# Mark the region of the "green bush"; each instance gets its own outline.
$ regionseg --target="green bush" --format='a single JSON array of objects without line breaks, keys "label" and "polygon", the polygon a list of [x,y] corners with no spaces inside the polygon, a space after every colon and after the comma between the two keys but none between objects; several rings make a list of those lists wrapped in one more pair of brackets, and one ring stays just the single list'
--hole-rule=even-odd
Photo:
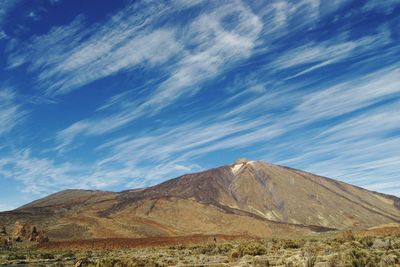
[{"label": "green bush", "polygon": [[40,256],[41,259],[55,259],[54,255],[49,253],[41,253]]},{"label": "green bush", "polygon": [[359,249],[351,249],[348,253],[349,262],[350,266],[355,267],[366,267],[364,266],[373,267],[378,266],[378,264],[380,260],[378,256],[377,255],[369,254],[368,251],[363,250]]},{"label": "green bush", "polygon": [[303,244],[301,244],[301,242],[297,240],[285,240],[283,244],[283,248],[286,249],[296,249],[301,248]]},{"label": "green bush", "polygon": [[217,247],[215,243],[210,243],[203,246],[199,247],[196,249],[197,253],[202,254],[212,255],[216,253],[217,251]]},{"label": "green bush", "polygon": [[102,259],[98,261],[94,264],[88,264],[88,266],[105,267],[162,267],[163,265],[150,259],[132,258],[134,259],[125,259],[105,258],[107,259]]},{"label": "green bush", "polygon": [[308,267],[312,267],[315,265],[319,250],[320,249],[318,245],[317,244],[308,242],[302,249],[302,255],[305,261],[305,266]]},{"label": "green bush", "polygon": [[364,237],[360,239],[360,243],[366,248],[371,248],[373,246],[374,242],[374,238],[370,237]]},{"label": "green bush", "polygon": [[270,267],[270,263],[268,259],[265,259],[258,256],[256,256],[253,261],[253,265],[251,266],[258,267]]},{"label": "green bush", "polygon": [[267,253],[267,248],[262,244],[258,242],[248,242],[246,243],[242,243],[237,247],[240,256],[248,255],[252,256],[263,255]]},{"label": "green bush", "polygon": [[26,256],[22,254],[20,254],[14,253],[16,254],[12,254],[8,255],[7,259],[10,260],[26,260]]}]

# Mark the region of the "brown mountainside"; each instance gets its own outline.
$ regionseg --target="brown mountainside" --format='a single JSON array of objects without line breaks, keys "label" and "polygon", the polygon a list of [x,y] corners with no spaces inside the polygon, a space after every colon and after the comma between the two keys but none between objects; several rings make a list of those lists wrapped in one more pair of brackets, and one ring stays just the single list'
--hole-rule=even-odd
[{"label": "brown mountainside", "polygon": [[400,222],[399,198],[370,191],[341,182],[293,169],[261,162],[242,159],[229,166],[224,166],[206,171],[182,176],[149,188],[125,191],[119,193],[83,190],[66,190],[33,202],[13,211],[0,213],[0,225],[9,225],[20,219],[27,220],[45,228],[50,238],[59,239],[75,239],[97,237],[136,237],[204,234],[255,235],[259,236],[305,234],[333,229],[365,228],[383,224]]}]

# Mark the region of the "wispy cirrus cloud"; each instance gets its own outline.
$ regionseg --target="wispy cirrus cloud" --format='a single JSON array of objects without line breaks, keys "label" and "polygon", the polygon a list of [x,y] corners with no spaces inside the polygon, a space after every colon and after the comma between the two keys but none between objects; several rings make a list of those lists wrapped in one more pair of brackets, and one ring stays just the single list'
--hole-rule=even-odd
[{"label": "wispy cirrus cloud", "polygon": [[[384,177],[397,177],[393,172],[394,166],[399,163],[395,152],[392,148],[399,146],[399,137],[390,137],[390,133],[399,130],[398,101],[391,105],[385,105],[381,108],[373,108],[362,114],[352,112],[392,99],[397,99],[399,87],[397,83],[398,68],[390,67],[341,84],[337,87],[322,89],[299,97],[298,95],[287,101],[281,95],[274,95],[293,107],[281,116],[268,115],[254,120],[246,119],[247,111],[264,104],[268,109],[276,98],[271,97],[269,103],[264,96],[252,106],[240,105],[236,108],[240,110],[235,117],[225,116],[223,110],[216,120],[194,122],[169,129],[159,128],[160,134],[155,135],[149,134],[134,138],[127,136],[104,143],[98,148],[110,151],[110,155],[98,163],[104,165],[117,163],[128,166],[148,161],[159,164],[165,164],[171,158],[189,163],[194,158],[218,151],[239,149],[251,146],[257,146],[257,150],[265,151],[265,159],[306,169],[320,174],[338,178],[373,189],[374,184],[380,181],[378,174],[384,166],[388,167]],[[325,124],[315,127],[309,127],[309,125],[345,115],[341,123],[327,128]],[[353,98],[346,94],[362,93],[364,97]],[[302,155],[292,158],[285,154],[289,151]],[[279,138],[293,137],[288,144]],[[371,174],[365,180],[370,184],[365,183],[364,179],[360,180],[367,172]],[[280,154],[284,154],[285,160],[280,160]],[[318,97],[323,95],[331,97]],[[338,91],[334,94],[331,90]]]},{"label": "wispy cirrus cloud", "polygon": [[[286,122],[285,129],[300,127],[320,121],[324,121],[341,116],[350,114],[359,110],[384,101],[399,97],[400,93],[400,84],[397,78],[400,74],[399,66],[396,64],[355,77],[345,81],[339,82],[332,86],[320,86],[305,84],[281,85],[272,91],[267,91],[266,94],[248,99],[231,108],[228,112],[224,112],[223,116],[228,118],[238,116],[245,114],[249,115],[270,113],[275,114],[277,108],[284,106],[287,112],[282,112],[278,117],[272,116],[273,120]],[[313,86],[313,89],[305,90],[308,86]]]},{"label": "wispy cirrus cloud", "polygon": [[7,133],[20,123],[24,117],[28,112],[23,109],[21,104],[17,102],[17,94],[15,90],[8,88],[0,89],[0,136]]},{"label": "wispy cirrus cloud", "polygon": [[348,81],[331,87],[324,90],[319,90],[308,95],[304,96],[304,101],[296,109],[303,117],[311,119],[324,118],[330,118],[345,114],[368,106],[383,100],[394,97],[400,93],[400,82],[397,78],[400,74],[400,69],[396,66],[383,69],[377,72],[362,77],[353,81]]},{"label": "wispy cirrus cloud", "polygon": [[4,20],[8,14],[10,10],[11,10],[21,1],[17,0],[14,0],[16,1],[2,1],[0,4],[0,27],[1,27]]},{"label": "wispy cirrus cloud", "polygon": [[381,12],[386,14],[390,14],[392,11],[396,9],[396,7],[400,7],[400,1],[398,0],[378,1],[374,1],[370,0],[365,3],[362,8],[364,12],[365,11],[370,11]]},{"label": "wispy cirrus cloud", "polygon": [[[101,149],[109,149],[109,155],[97,163],[101,166],[115,165],[124,166],[141,166],[141,162],[150,162],[154,165],[160,166],[166,166],[172,157],[179,163],[188,162],[199,156],[223,150],[233,150],[251,146],[257,144],[257,150],[281,150],[280,146],[272,144],[270,140],[274,140],[303,131],[310,125],[342,116],[351,116],[355,112],[391,99],[398,97],[400,87],[396,78],[399,74],[399,67],[395,64],[372,72],[363,74],[332,86],[324,87],[324,83],[312,90],[304,90],[301,85],[288,86],[284,84],[272,91],[266,91],[266,95],[256,96],[252,101],[239,101],[239,104],[227,107],[222,105],[216,120],[198,121],[173,129],[163,128],[159,129],[162,134],[154,135],[149,133],[146,137],[137,137],[131,138],[127,136],[117,139],[113,139],[108,143],[101,145]],[[350,128],[343,123],[341,131],[333,128],[329,130],[343,135],[335,134],[339,140],[332,141],[332,146],[317,143],[312,145],[309,154],[305,152],[306,157],[298,157],[281,161],[278,155],[266,153],[268,159],[276,159],[276,161],[296,166],[295,162],[305,162],[299,166],[308,170],[349,181],[372,188],[374,183],[368,184],[357,179],[363,176],[367,169],[357,165],[363,160],[367,161],[377,168],[382,167],[382,159],[376,158],[362,158],[353,156],[360,153],[360,147],[382,141],[381,146],[371,146],[370,154],[377,150],[380,155],[384,155],[389,157],[385,163],[390,170],[384,174],[388,177],[396,177],[390,173],[396,160],[386,153],[385,149],[396,146],[397,139],[368,140],[369,135],[380,136],[391,129],[398,122],[394,119],[390,123],[386,120],[386,127],[381,126],[382,131],[368,133],[367,129],[371,126],[367,118],[354,118],[358,122],[358,128],[363,130],[355,131],[355,122],[350,120],[346,124],[353,124]],[[282,106],[287,106],[287,111],[277,116],[265,116],[255,120],[249,120],[247,116],[272,112]],[[360,50],[372,50],[376,48],[375,38],[368,37],[363,41],[358,43],[360,49],[355,53],[360,53]],[[326,127],[316,127],[307,137],[313,140],[319,136],[327,135]],[[376,121],[387,116],[395,116],[378,110],[375,115],[367,114]],[[340,60],[345,60],[354,56],[352,48],[339,56]],[[305,143],[291,142],[289,150],[297,151],[292,147],[305,146]],[[339,169],[351,157],[355,158],[350,167]],[[358,136],[363,142],[350,143],[352,134]],[[159,172],[156,181],[169,174]],[[338,156],[342,150],[347,150],[347,155]],[[325,60],[318,54],[315,60]],[[390,106],[388,112],[395,110],[394,106]],[[323,159],[329,154],[330,161]],[[372,174],[367,180],[373,181]],[[111,124],[119,120],[109,120]],[[237,95],[244,96],[240,90]],[[117,100],[110,106],[117,105]],[[335,166],[336,173],[333,168],[327,166]],[[309,165],[308,160],[314,163]],[[148,181],[154,180],[152,176]],[[319,168],[326,170],[321,172]],[[320,163],[316,164],[317,158]]]},{"label": "wispy cirrus cloud", "polygon": [[[218,118],[214,121],[209,120],[194,122],[170,128],[160,128],[158,133],[151,133],[135,138],[125,136],[102,144],[97,150],[106,151],[107,155],[93,164],[78,166],[74,164],[57,164],[50,160],[33,157],[28,151],[23,151],[7,160],[0,161],[2,166],[16,164],[10,173],[0,172],[6,176],[12,175],[24,183],[28,192],[43,193],[55,190],[51,187],[105,188],[125,182],[126,187],[142,187],[182,173],[200,170],[200,166],[190,164],[194,158],[217,151],[237,149],[257,145],[257,149],[271,151],[264,154],[267,160],[274,159],[278,163],[301,167],[310,171],[362,185],[370,189],[379,189],[395,193],[393,185],[397,176],[393,170],[399,163],[394,148],[400,145],[398,137],[384,137],[391,131],[398,130],[397,108],[398,102],[392,105],[375,109],[342,122],[333,127],[323,127],[308,137],[309,141],[300,139],[291,142],[285,146],[285,142],[268,142],[296,130],[303,131],[299,125],[293,128],[291,120],[278,120],[268,116],[255,120]],[[279,156],[274,153],[290,150],[302,156],[291,158],[286,155],[286,160],[279,160]],[[382,168],[388,168],[384,174],[387,179],[385,183],[381,182]],[[289,116],[301,116],[301,113],[293,113]],[[294,147],[301,148],[303,152],[295,151]],[[86,170],[83,174],[82,167]]]},{"label": "wispy cirrus cloud", "polygon": [[145,12],[137,12],[134,5],[127,8],[114,15],[104,25],[97,24],[87,27],[84,17],[80,16],[73,20],[69,25],[52,28],[49,33],[41,36],[34,37],[26,42],[17,43],[12,46],[9,58],[9,67],[13,68],[23,64],[28,64],[28,70],[38,74],[37,83],[48,95],[55,95],[67,93],[91,82],[111,75],[119,71],[141,65],[142,66],[160,63],[166,60],[180,49],[174,39],[174,33],[169,28],[154,30],[152,25],[158,17],[168,15],[169,7],[161,5],[149,5]]},{"label": "wispy cirrus cloud", "polygon": [[400,111],[400,103],[395,102],[382,108],[370,111],[354,117],[332,127],[318,135],[318,138],[323,139],[327,138],[327,140],[332,142],[336,140],[338,141],[343,140],[351,140],[360,136],[367,137],[381,136],[383,133],[388,135],[393,131],[400,128],[400,116],[395,115],[399,109]]},{"label": "wispy cirrus cloud", "polygon": [[42,196],[57,191],[61,188],[92,189],[105,189],[119,185],[125,184],[124,188],[139,187],[148,186],[150,180],[156,180],[162,178],[173,177],[182,172],[192,172],[200,169],[198,165],[192,164],[186,164],[176,161],[163,162],[163,164],[158,164],[142,166],[135,164],[129,166],[111,165],[106,166],[95,164],[79,164],[68,162],[58,163],[50,158],[33,156],[29,149],[26,149],[4,154],[0,160],[0,179],[6,179],[10,177],[22,184],[20,190],[25,193],[33,194],[37,196]]},{"label": "wispy cirrus cloud", "polygon": [[67,164],[60,166],[55,166],[51,160],[32,157],[29,149],[28,149],[6,154],[6,152],[0,160],[0,176],[4,179],[7,177],[12,177],[16,180],[22,182],[24,185],[23,191],[38,194],[50,189],[54,190],[56,186],[67,185],[69,179],[66,174],[73,168]]},{"label": "wispy cirrus cloud", "polygon": [[144,137],[134,138],[129,137],[114,139],[99,146],[98,151],[106,151],[107,156],[88,164],[78,164],[69,162],[59,163],[48,158],[35,156],[28,150],[22,150],[7,154],[0,160],[0,177],[10,177],[24,184],[24,192],[42,195],[54,191],[58,188],[74,188],[103,189],[122,184],[126,188],[147,186],[182,173],[186,173],[201,170],[199,165],[191,163],[191,159],[207,153],[224,149],[241,148],[279,135],[281,131],[269,125],[262,119],[245,122],[233,119],[226,121],[217,121],[206,126],[203,121],[188,124],[175,127],[160,129],[159,134],[150,134]]},{"label": "wispy cirrus cloud", "polygon": [[[34,127],[37,121],[46,125],[43,136],[24,148],[3,149],[0,161],[0,178],[11,178],[22,184],[25,192],[42,195],[66,188],[82,188],[118,190],[151,185],[175,176],[230,162],[235,157],[248,157],[283,164],[398,195],[396,182],[399,159],[397,154],[399,143],[398,133],[399,69],[399,47],[396,42],[395,19],[390,15],[363,29],[364,14],[390,14],[397,8],[393,5],[368,7],[373,1],[354,7],[347,1],[235,1],[231,2],[175,1],[168,5],[161,2],[137,2],[129,4],[113,14],[94,22],[83,14],[64,25],[54,25],[50,30],[19,40],[8,40],[6,73],[28,74],[29,79],[23,80],[31,89],[25,89],[29,103],[37,106],[37,118],[29,124]],[[6,100],[10,116],[8,129],[14,129],[23,106],[13,96]],[[347,5],[346,14],[336,12]],[[48,99],[57,101],[51,106]]]},{"label": "wispy cirrus cloud", "polygon": [[108,143],[103,144],[97,149],[103,149],[107,148],[111,150],[110,156],[99,162],[99,164],[107,164],[111,162],[120,162],[129,165],[136,162],[145,161],[161,162],[173,157],[177,160],[186,161],[192,158],[206,153],[223,149],[232,149],[246,146],[275,137],[283,131],[276,127],[269,125],[267,117],[254,120],[236,119],[223,120],[215,119],[202,120],[181,125],[177,127],[166,128],[160,129],[160,133],[137,138],[122,138],[117,140],[113,140]]},{"label": "wispy cirrus cloud", "polygon": [[307,0],[295,1],[296,2],[285,0],[276,0],[269,2],[268,8],[265,8],[265,2],[254,2],[255,8],[263,19],[263,20],[268,22],[268,26],[263,29],[265,34],[274,34],[277,39],[285,38],[285,35],[296,33],[296,31],[308,29],[316,27],[321,19],[334,12],[341,7],[346,4],[346,1],[341,0],[331,1]]},{"label": "wispy cirrus cloud", "polygon": [[286,52],[271,63],[269,67],[274,70],[282,70],[304,66],[305,68],[288,77],[288,79],[297,77],[302,75],[329,65],[338,63],[342,61],[350,61],[369,51],[375,51],[378,49],[383,47],[390,42],[390,32],[386,29],[380,31],[374,35],[367,36],[354,40],[344,40],[345,36],[329,40],[324,42],[310,43],[293,49]]},{"label": "wispy cirrus cloud", "polygon": [[[236,3],[223,6],[211,12],[206,12],[198,17],[181,32],[180,47],[186,47],[179,59],[171,65],[165,67],[169,74],[165,80],[159,84],[151,94],[140,102],[136,101],[129,103],[125,103],[122,109],[110,115],[97,119],[84,120],[76,122],[60,132],[57,137],[61,142],[59,149],[66,147],[76,135],[99,135],[113,131],[145,115],[148,116],[156,113],[168,106],[184,95],[193,95],[200,87],[202,82],[213,78],[236,62],[249,56],[254,48],[259,34],[262,28],[262,23],[256,15],[243,5]],[[224,18],[235,16],[236,21],[231,25],[229,30],[225,29],[223,23]],[[131,109],[126,108],[131,105]]]},{"label": "wispy cirrus cloud", "polygon": [[0,40],[8,38],[8,36],[5,32],[4,29],[4,23],[5,23],[10,12],[11,11],[20,3],[20,0],[17,0],[13,1],[1,1],[0,4]]},{"label": "wispy cirrus cloud", "polygon": [[[260,20],[247,8],[241,2],[226,4],[212,12],[201,15],[186,29],[180,25],[177,30],[176,25],[166,26],[159,26],[161,18],[170,16],[188,5],[179,5],[147,4],[146,8],[139,5],[131,5],[110,18],[106,23],[101,25],[97,24],[87,27],[85,20],[82,16],[78,17],[68,25],[52,28],[48,34],[34,37],[25,42],[16,42],[10,47],[11,52],[8,59],[10,68],[14,68],[23,64],[27,64],[30,71],[38,74],[37,83],[49,95],[64,94],[96,80],[115,74],[122,70],[127,70],[137,67],[160,65],[179,53],[183,54],[183,58],[174,63],[172,68],[168,68],[174,73],[165,83],[163,92],[169,90],[176,85],[181,87],[187,85],[190,80],[199,79],[202,75],[193,75],[203,72],[203,76],[212,75],[224,64],[226,59],[237,59],[247,54],[254,46],[254,42],[263,25]],[[221,24],[221,19],[230,16],[237,16],[238,20],[230,31],[226,31]],[[140,6],[140,12],[136,9]]]},{"label": "wispy cirrus cloud", "polygon": [[[164,82],[159,87],[138,109],[149,106],[156,110],[162,107],[164,103],[170,103],[172,98],[173,100],[183,94],[193,94],[193,87],[192,90],[187,89],[205,80],[212,79],[224,69],[232,63],[250,56],[252,51],[256,45],[256,42],[263,25],[261,20],[245,6],[237,3],[220,7],[213,11],[202,15],[193,22],[186,30],[187,34],[184,38],[184,43],[194,47],[178,62],[173,74]],[[227,27],[223,25],[225,19],[234,17],[236,21]]]},{"label": "wispy cirrus cloud", "polygon": [[[379,106],[362,113],[341,120],[341,122],[329,127],[323,126],[308,140],[303,139],[289,144],[282,144],[278,149],[286,149],[293,152],[297,155],[292,158],[287,158],[278,162],[281,164],[287,164],[323,175],[347,181],[367,188],[373,190],[377,190],[378,186],[382,190],[398,195],[398,186],[393,188],[393,185],[398,178],[396,167],[400,162],[400,158],[397,152],[400,147],[400,139],[395,133],[400,130],[400,123],[398,113],[400,101],[395,101],[391,104]],[[385,182],[382,182],[382,177],[385,177]],[[272,157],[273,153],[268,153]],[[275,158],[280,158],[276,154]]]}]

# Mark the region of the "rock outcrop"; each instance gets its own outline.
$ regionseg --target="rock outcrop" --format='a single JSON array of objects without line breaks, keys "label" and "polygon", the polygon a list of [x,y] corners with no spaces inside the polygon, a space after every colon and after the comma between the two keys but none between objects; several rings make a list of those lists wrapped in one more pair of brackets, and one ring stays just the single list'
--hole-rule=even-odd
[{"label": "rock outcrop", "polygon": [[42,230],[43,231],[39,231],[36,237],[36,240],[35,241],[39,243],[48,242],[49,240],[49,239],[45,232]]},{"label": "rock outcrop", "polygon": [[39,231],[37,230],[36,226],[33,225],[29,223],[24,223],[20,221],[15,222],[14,230],[12,236],[12,238],[16,241],[22,241],[24,240],[38,242],[45,242],[49,241],[47,236],[43,230]]}]

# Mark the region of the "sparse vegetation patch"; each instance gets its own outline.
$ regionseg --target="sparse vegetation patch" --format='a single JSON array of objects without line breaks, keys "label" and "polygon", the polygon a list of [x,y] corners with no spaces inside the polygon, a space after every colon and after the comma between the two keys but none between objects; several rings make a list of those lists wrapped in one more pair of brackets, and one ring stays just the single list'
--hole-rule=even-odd
[{"label": "sparse vegetation patch", "polygon": [[217,242],[212,238],[195,236],[190,243],[177,243],[169,245],[162,240],[161,246],[154,246],[154,239],[150,239],[149,246],[142,246],[117,249],[117,245],[112,249],[86,246],[78,250],[68,250],[57,247],[53,248],[40,246],[28,246],[22,242],[11,248],[1,248],[0,253],[0,265],[10,265],[27,264],[31,266],[107,266],[154,266],[251,266],[266,267],[273,266],[296,267],[334,267],[338,266],[349,267],[375,267],[400,266],[400,235],[372,236],[360,236],[349,232],[336,235],[324,235],[314,239],[307,238],[299,239],[225,239],[219,238]]}]

